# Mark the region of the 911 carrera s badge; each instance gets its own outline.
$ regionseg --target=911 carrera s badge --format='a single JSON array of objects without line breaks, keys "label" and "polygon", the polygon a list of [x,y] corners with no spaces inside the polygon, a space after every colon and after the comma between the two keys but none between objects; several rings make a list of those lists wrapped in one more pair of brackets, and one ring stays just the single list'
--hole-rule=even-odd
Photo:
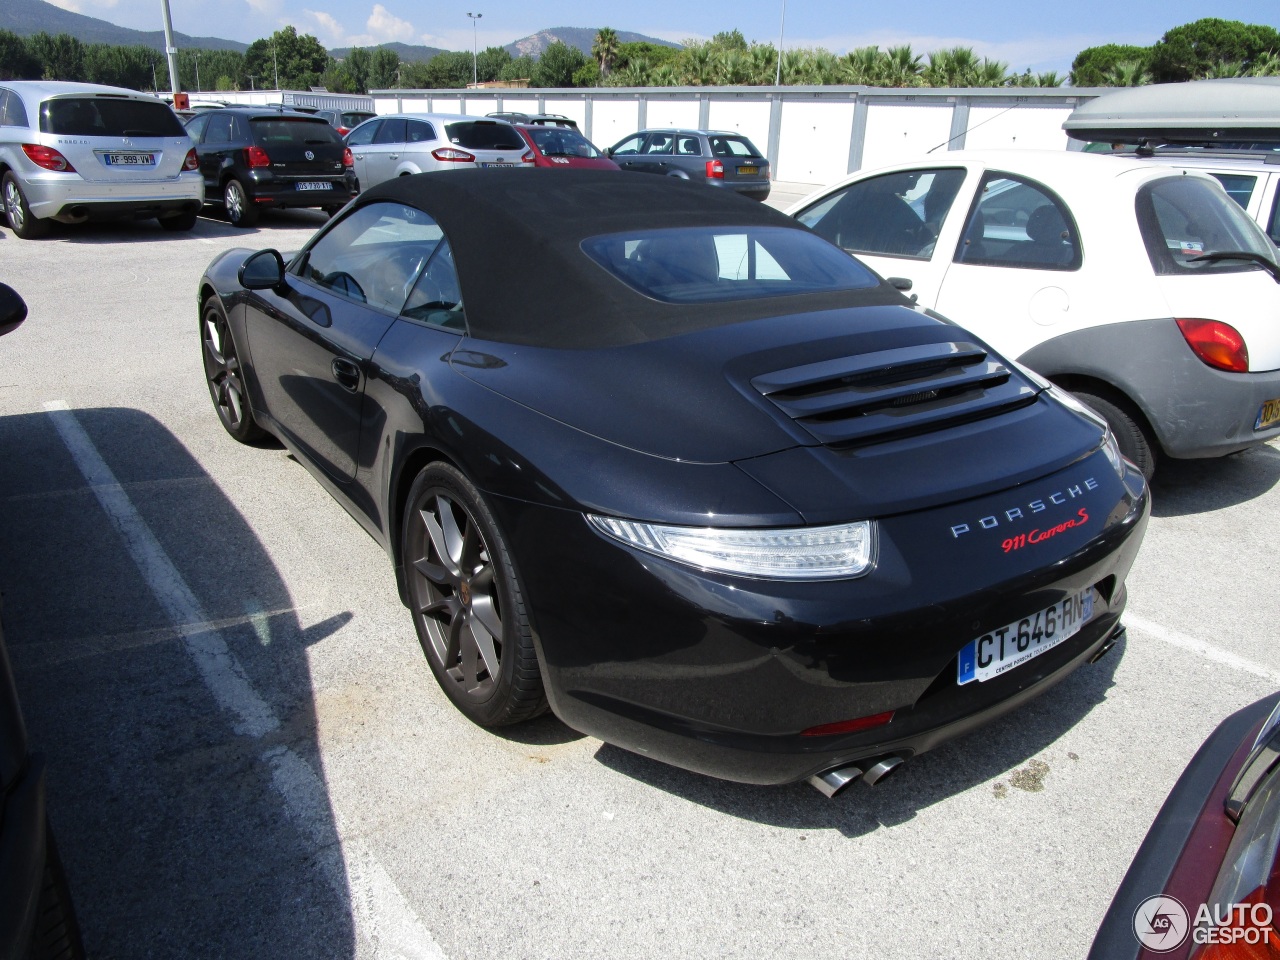
[{"label": "911 carrera s badge", "polygon": [[[1003,528],[1008,532],[1009,527],[1031,520],[1039,514],[1053,512],[1054,507],[1066,505],[1100,488],[1096,478],[1091,477],[1079,483],[1073,484],[1021,504],[1016,504],[977,519],[976,526],[966,522],[953,524],[950,528],[953,538],[958,539],[966,534]],[[1060,532],[1057,528],[1061,526],[1066,529],[1072,526],[1078,526],[1087,521],[1087,514],[1082,507],[1079,514],[1085,514],[1082,520],[1079,515],[1072,521],[1053,525],[1051,529]],[[1043,532],[1043,528],[1024,534],[1021,544],[1040,541],[1031,539],[1032,533]],[[1018,547],[1005,547],[1007,552]],[[1055,535],[1049,532],[1045,537]]]}]

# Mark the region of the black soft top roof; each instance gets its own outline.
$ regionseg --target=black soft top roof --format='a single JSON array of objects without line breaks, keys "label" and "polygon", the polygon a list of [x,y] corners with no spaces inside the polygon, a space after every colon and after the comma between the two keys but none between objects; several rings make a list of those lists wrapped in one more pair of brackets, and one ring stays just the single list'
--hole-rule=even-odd
[{"label": "black soft top roof", "polygon": [[888,284],[860,290],[708,303],[664,303],[642,295],[596,263],[581,248],[582,241],[597,236],[665,228],[769,226],[808,232],[808,228],[778,211],[729,191],[673,178],[584,169],[525,169],[517,170],[467,170],[421,174],[388,180],[360,194],[357,206],[391,199],[424,211],[437,220],[453,248],[471,334],[481,339],[562,348],[604,347],[641,342],[745,320],[843,307],[905,302]]}]

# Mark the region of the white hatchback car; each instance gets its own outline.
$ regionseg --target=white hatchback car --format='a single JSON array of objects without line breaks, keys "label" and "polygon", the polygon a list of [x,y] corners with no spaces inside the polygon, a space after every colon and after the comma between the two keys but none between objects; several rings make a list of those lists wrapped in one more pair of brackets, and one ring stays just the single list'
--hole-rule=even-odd
[{"label": "white hatchback car", "polygon": [[345,141],[353,156],[356,174],[362,190],[395,177],[425,172],[480,168],[515,167],[533,168],[535,157],[515,127],[503,120],[482,117],[441,114],[394,114],[366,120],[347,135]]},{"label": "white hatchback car", "polygon": [[0,191],[8,224],[19,238],[34,238],[45,234],[51,221],[70,223],[117,217],[156,218],[169,230],[189,230],[194,225],[203,201],[203,183],[193,145],[176,114],[160,99],[126,89],[92,84],[37,81],[0,81]]},{"label": "white hatchback car", "polygon": [[1107,418],[1125,454],[1150,477],[1159,456],[1194,458],[1228,454],[1280,435],[1280,273],[1274,245],[1211,176],[1127,158],[1033,151],[956,152],[856,174],[801,201],[787,212],[913,293],[923,306],[936,309],[1043,376],[1072,391]]}]

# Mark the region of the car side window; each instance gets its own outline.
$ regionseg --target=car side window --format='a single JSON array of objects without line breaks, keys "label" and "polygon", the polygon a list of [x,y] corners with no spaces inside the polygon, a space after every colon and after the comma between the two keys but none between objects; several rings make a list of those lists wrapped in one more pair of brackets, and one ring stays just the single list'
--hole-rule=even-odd
[{"label": "car side window", "polygon": [[1257,181],[1257,176],[1242,174],[1231,174],[1212,171],[1208,171],[1220,182],[1229,196],[1243,209],[1247,210]]},{"label": "car side window", "polygon": [[385,120],[371,142],[378,145],[385,144],[396,144],[405,142],[406,134],[406,121],[402,118]]},{"label": "car side window", "polygon": [[673,151],[673,137],[669,134],[651,134],[647,141],[644,153],[647,155],[670,155]]},{"label": "car side window", "polygon": [[423,121],[411,120],[407,122],[406,135],[406,142],[410,143],[427,142],[436,140],[436,134],[432,125]]},{"label": "car side window", "polygon": [[926,259],[932,256],[938,232],[964,180],[965,171],[956,167],[895,172],[856,182],[800,213],[797,218],[821,237],[849,252]]},{"label": "car side window", "polygon": [[430,325],[464,333],[466,328],[463,304],[451,248],[447,240],[442,239],[436,247],[413,287],[402,311],[402,316]]},{"label": "car side window", "polygon": [[186,130],[195,145],[203,142],[206,128],[210,120],[209,114],[194,117],[187,125]]},{"label": "car side window", "polygon": [[676,154],[684,156],[701,156],[701,147],[696,137],[678,137],[677,142]]},{"label": "car side window", "polygon": [[638,135],[629,138],[616,146],[611,152],[612,156],[634,155],[639,154],[643,143],[643,137]]},{"label": "car side window", "polygon": [[429,215],[408,205],[387,201],[362,206],[344,217],[319,237],[302,258],[296,272],[302,279],[352,301],[360,302],[399,315],[420,275],[443,239],[443,232]]},{"label": "car side window", "polygon": [[1042,184],[992,171],[985,176],[957,247],[954,262],[1016,268],[1067,271],[1079,269],[1083,261],[1078,230],[1068,209],[1056,195]]},{"label": "car side window", "polygon": [[234,117],[230,115],[221,115],[215,114],[210,116],[203,140],[205,144],[231,143]]},{"label": "car side window", "polygon": [[349,134],[346,141],[348,146],[361,146],[370,144],[382,125],[384,121],[376,120],[361,125]]},{"label": "car side window", "polygon": [[10,91],[0,89],[0,126],[10,126],[25,127],[29,126],[24,104],[18,95]]}]

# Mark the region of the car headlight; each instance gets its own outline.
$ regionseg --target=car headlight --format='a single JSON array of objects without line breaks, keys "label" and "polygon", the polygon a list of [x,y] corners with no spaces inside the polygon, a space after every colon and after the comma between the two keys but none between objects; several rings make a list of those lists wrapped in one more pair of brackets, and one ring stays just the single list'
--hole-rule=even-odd
[{"label": "car headlight", "polygon": [[595,528],[610,537],[635,548],[707,570],[753,578],[798,581],[849,579],[864,575],[873,567],[875,556],[875,524],[869,520],[829,526],[782,529],[709,528],[660,525],[587,514],[587,519]]}]

